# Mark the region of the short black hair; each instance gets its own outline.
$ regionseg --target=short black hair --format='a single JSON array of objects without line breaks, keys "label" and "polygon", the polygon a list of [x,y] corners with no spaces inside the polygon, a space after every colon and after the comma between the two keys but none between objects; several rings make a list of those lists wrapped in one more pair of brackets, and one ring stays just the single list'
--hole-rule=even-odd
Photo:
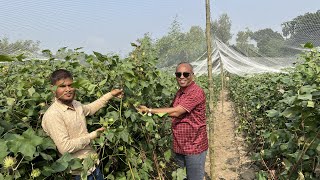
[{"label": "short black hair", "polygon": [[73,76],[71,72],[64,69],[57,69],[59,70],[55,70],[51,75],[50,80],[52,85],[55,85],[57,81],[61,80],[62,79],[66,79],[68,78],[73,79]]}]

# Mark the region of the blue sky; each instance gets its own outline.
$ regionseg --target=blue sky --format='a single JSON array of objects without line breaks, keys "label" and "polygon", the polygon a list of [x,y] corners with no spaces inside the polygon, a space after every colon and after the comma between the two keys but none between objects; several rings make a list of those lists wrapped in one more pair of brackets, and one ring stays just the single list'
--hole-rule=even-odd
[{"label": "blue sky", "polygon": [[[151,37],[154,39],[160,38],[167,33],[175,17],[181,23],[183,31],[188,31],[191,26],[196,25],[201,26],[204,30],[205,24],[205,0],[96,0],[87,1],[83,0],[71,0],[67,1],[59,0],[0,0],[0,38],[8,37],[11,42],[17,40],[29,40],[40,41],[40,45],[42,49],[49,49],[55,51],[59,48],[66,46],[70,48],[84,47],[84,50],[89,53],[96,51],[103,53],[109,53],[111,52],[124,55],[132,50],[130,43],[135,41],[146,33],[150,33]],[[315,12],[320,9],[320,0],[211,0],[211,15],[213,20],[217,19],[222,13],[227,13],[232,22],[232,32],[235,36],[239,30],[243,30],[247,27],[253,31],[265,28],[271,28],[281,33],[281,24],[307,12]]]}]

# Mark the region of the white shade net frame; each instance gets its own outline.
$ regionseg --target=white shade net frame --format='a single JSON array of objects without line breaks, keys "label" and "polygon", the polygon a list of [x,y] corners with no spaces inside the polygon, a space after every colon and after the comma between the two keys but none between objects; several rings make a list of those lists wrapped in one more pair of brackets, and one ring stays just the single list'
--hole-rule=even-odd
[{"label": "white shade net frame", "polygon": [[[259,57],[247,57],[238,52],[217,39],[214,39],[214,45],[212,55],[212,70],[214,74],[219,74],[221,67],[221,62],[223,65],[223,69],[228,72],[232,74],[236,74],[237,75],[242,76],[259,73],[264,73],[268,72],[273,73],[285,72],[285,69],[294,67],[295,63],[298,61],[298,57],[275,58]],[[195,75],[198,76],[207,74],[207,57],[206,59],[198,60],[191,63],[193,66]]]}]

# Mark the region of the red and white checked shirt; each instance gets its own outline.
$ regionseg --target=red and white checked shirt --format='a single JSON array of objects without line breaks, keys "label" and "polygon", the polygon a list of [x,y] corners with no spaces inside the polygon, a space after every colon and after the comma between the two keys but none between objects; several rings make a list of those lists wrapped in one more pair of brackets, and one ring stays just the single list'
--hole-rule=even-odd
[{"label": "red and white checked shirt", "polygon": [[175,153],[183,154],[185,155],[198,154],[208,149],[208,140],[206,128],[206,97],[204,92],[194,81],[190,85],[183,90],[179,89],[173,101],[173,107],[180,106],[184,108],[187,112],[178,117],[172,119],[173,143],[173,149]]}]

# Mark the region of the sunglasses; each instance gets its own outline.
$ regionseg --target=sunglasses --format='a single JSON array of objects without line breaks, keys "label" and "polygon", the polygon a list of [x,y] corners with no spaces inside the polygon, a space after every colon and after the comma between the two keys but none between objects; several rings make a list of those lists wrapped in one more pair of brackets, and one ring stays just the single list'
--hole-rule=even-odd
[{"label": "sunglasses", "polygon": [[183,75],[183,77],[188,78],[190,74],[189,72],[176,72],[175,74],[177,78],[181,78],[181,75]]}]

